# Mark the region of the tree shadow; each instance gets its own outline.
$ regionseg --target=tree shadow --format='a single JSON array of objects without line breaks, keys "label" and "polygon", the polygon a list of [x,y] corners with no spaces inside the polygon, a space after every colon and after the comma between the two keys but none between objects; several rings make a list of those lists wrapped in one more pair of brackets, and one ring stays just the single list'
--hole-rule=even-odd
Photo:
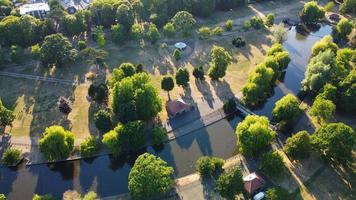
[{"label": "tree shadow", "polygon": [[235,97],[235,95],[232,91],[230,85],[225,80],[219,81],[220,80],[214,81],[210,80],[212,81],[210,82],[214,89],[216,94],[218,97],[222,102],[226,102],[230,99]]},{"label": "tree shadow", "polygon": [[213,96],[211,92],[210,86],[205,80],[195,79],[195,83],[197,87],[199,92],[203,95],[202,99],[204,100],[202,101],[206,101],[210,108],[214,109],[214,100]]}]

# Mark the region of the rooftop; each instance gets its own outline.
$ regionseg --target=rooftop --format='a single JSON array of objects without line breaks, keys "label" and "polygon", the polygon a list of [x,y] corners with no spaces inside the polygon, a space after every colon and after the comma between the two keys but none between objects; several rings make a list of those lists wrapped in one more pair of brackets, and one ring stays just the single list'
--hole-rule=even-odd
[{"label": "rooftop", "polygon": [[46,3],[33,3],[29,4],[25,4],[19,7],[20,13],[22,15],[35,11],[42,11],[42,10],[47,12],[50,11],[49,5]]}]

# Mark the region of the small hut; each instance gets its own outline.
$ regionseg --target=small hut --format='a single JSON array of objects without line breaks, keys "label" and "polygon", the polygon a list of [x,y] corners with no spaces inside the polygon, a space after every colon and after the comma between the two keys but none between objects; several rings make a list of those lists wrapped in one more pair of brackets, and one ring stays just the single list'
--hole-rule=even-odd
[{"label": "small hut", "polygon": [[166,109],[168,114],[170,118],[173,118],[182,113],[190,111],[192,108],[192,106],[185,102],[184,101],[183,99],[179,98],[179,99],[167,101],[166,104]]}]

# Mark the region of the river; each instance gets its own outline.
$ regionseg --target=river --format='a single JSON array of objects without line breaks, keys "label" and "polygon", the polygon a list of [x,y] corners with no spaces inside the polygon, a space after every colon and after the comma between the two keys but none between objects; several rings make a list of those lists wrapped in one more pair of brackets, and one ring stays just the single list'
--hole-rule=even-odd
[{"label": "river", "polygon": [[[85,193],[90,190],[96,191],[100,197],[116,195],[128,192],[127,186],[128,174],[136,157],[117,159],[112,159],[108,156],[102,156],[91,160],[74,161],[49,165],[37,165],[26,167],[22,165],[15,169],[9,168],[0,168],[0,193],[4,193],[10,200],[20,200],[32,199],[33,193],[43,194],[50,193],[59,197],[67,190],[76,190],[81,193]],[[230,121],[223,120],[167,143],[160,149],[149,147],[144,150],[160,157],[175,169],[175,177],[181,177],[194,172],[194,163],[201,156],[206,155],[217,156],[226,159],[234,155],[236,151],[236,137],[234,130],[238,122],[242,120],[239,116]],[[301,86],[300,82],[304,77],[305,70],[311,51],[311,46],[323,36],[331,33],[331,26],[322,26],[319,30],[308,36],[303,36],[297,33],[294,28],[289,31],[287,39],[283,44],[285,48],[289,53],[292,60],[288,67],[283,81],[275,87],[273,95],[265,102],[263,106],[254,110],[258,114],[270,117],[275,102],[288,93],[297,94]]]}]

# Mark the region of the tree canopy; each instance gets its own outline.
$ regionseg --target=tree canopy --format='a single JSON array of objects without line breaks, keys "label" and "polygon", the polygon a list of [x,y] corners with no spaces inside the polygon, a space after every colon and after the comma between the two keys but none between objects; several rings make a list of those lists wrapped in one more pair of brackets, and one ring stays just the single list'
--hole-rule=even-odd
[{"label": "tree canopy", "polygon": [[189,78],[190,80],[189,72],[187,68],[180,68],[177,72],[175,76],[177,85],[179,86],[186,87],[189,85]]},{"label": "tree canopy", "polygon": [[237,167],[234,168],[220,175],[216,182],[216,189],[219,194],[223,197],[229,199],[234,199],[235,195],[236,195],[243,192],[244,190],[244,182],[243,182],[241,169]]},{"label": "tree canopy", "polygon": [[281,174],[281,173],[283,170],[284,165],[282,156],[276,151],[272,152],[271,152],[263,154],[261,160],[260,167],[263,172],[269,175],[273,176]]},{"label": "tree canopy", "polygon": [[216,157],[212,157],[204,156],[198,159],[195,164],[196,171],[203,177],[209,177],[213,175],[214,173],[222,171],[223,163],[224,165],[224,160],[220,158]]},{"label": "tree canopy", "polygon": [[267,146],[271,143],[275,136],[275,132],[269,129],[269,122],[267,118],[262,116],[255,116],[249,115],[241,122],[237,125],[236,132],[238,140],[238,145],[243,153],[248,154],[256,154],[263,148]]},{"label": "tree canopy", "polygon": [[134,199],[145,199],[154,197],[158,197],[164,194],[170,190],[174,182],[172,177],[174,172],[173,168],[168,166],[166,162],[159,158],[153,155],[146,153],[144,153],[137,158],[134,165],[131,170],[129,174],[128,181],[128,186],[130,193]]},{"label": "tree canopy", "polygon": [[175,27],[177,31],[181,31],[183,34],[184,35],[188,35],[193,28],[194,24],[195,26],[196,21],[193,16],[193,15],[186,11],[178,11],[171,20]]},{"label": "tree canopy", "polygon": [[319,6],[316,1],[310,1],[312,2],[307,2],[304,6],[304,7],[300,14],[300,19],[305,23],[314,23],[318,22],[324,18],[325,16],[325,12],[322,7]]},{"label": "tree canopy", "polygon": [[12,110],[9,109],[4,106],[0,97],[0,126],[5,128],[7,126],[11,126],[13,121],[14,121],[15,117],[15,116]]},{"label": "tree canopy", "polygon": [[300,131],[287,139],[284,147],[284,151],[285,151],[287,155],[293,159],[301,159],[306,157],[309,156],[311,149],[311,143],[309,133],[306,131]]},{"label": "tree canopy", "polygon": [[284,122],[290,123],[297,119],[301,114],[302,113],[302,109],[300,108],[300,104],[299,100],[295,96],[291,94],[288,94],[275,103],[275,106],[272,112],[273,120],[277,122],[286,121]]},{"label": "tree canopy", "polygon": [[214,45],[211,50],[211,62],[208,74],[212,79],[216,80],[220,78],[224,77],[227,69],[227,66],[232,63],[232,58],[231,56],[223,47],[217,46]]}]

